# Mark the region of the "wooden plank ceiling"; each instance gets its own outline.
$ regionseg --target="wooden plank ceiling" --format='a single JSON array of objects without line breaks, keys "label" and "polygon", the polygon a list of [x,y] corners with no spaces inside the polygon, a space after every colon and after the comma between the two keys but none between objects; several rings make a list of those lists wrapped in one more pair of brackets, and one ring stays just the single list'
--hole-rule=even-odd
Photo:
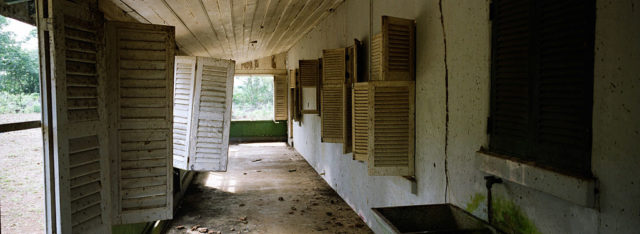
[{"label": "wooden plank ceiling", "polygon": [[182,52],[191,55],[230,59],[240,62],[244,62],[286,51],[329,14],[335,10],[344,0],[110,0],[128,14],[140,22],[175,26],[177,44]]}]

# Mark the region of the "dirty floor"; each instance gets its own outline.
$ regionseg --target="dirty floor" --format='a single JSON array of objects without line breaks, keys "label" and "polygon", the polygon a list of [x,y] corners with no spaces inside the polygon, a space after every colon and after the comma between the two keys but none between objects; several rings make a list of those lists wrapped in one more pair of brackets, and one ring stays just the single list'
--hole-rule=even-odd
[{"label": "dirty floor", "polygon": [[[0,133],[0,233],[44,233],[44,173],[42,145],[42,131],[38,128],[19,131]],[[0,114],[0,124],[5,123],[40,120],[40,113],[33,114]]]},{"label": "dirty floor", "polygon": [[202,232],[219,233],[373,233],[360,218],[325,182],[300,155],[283,143],[236,144],[230,147],[228,171],[223,173],[201,173],[197,174],[166,233],[199,233],[198,229],[190,230],[197,224]]}]

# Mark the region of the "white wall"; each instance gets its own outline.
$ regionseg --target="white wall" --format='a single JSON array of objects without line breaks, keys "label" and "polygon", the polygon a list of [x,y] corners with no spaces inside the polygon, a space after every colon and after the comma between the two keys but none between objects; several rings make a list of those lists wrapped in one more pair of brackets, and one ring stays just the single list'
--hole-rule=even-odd
[{"label": "white wall", "polygon": [[[342,144],[320,143],[320,116],[304,114],[301,126],[294,122],[294,146],[339,194],[377,231],[370,207],[450,202],[465,209],[475,197],[486,194],[483,178],[485,174],[479,171],[475,152],[482,146],[487,147],[489,138],[486,132],[487,118],[489,114],[490,40],[489,1],[442,0],[442,15],[438,0],[376,0],[373,6],[372,35],[380,31],[380,19],[382,15],[417,19],[416,126],[416,174],[418,194],[411,194],[411,183],[402,177],[373,177],[367,175],[366,163],[353,161],[351,154],[342,155]],[[640,231],[640,169],[640,96],[640,12],[640,4],[633,0],[617,1],[597,0],[597,7],[594,96],[592,169],[600,184],[600,209],[583,207],[539,191],[509,182],[494,186],[495,195],[511,203],[541,233],[627,233]],[[300,59],[315,59],[321,57],[322,50],[349,46],[354,38],[362,40],[368,49],[370,1],[364,0],[347,0],[323,22],[290,49],[287,55],[287,69],[295,69]],[[472,213],[486,220],[486,200],[480,200],[480,206]],[[445,64],[445,39],[446,43],[446,69]],[[447,70],[448,86],[445,80]]]}]

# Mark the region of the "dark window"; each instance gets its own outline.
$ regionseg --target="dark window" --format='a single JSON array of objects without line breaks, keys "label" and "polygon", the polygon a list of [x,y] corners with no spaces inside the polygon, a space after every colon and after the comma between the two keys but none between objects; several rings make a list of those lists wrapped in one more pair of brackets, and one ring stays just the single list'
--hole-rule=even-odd
[{"label": "dark window", "polygon": [[492,4],[492,52],[490,140],[490,151],[512,157],[563,173],[582,176],[590,176],[591,131],[593,86],[593,70],[595,1],[591,0],[494,0]]}]

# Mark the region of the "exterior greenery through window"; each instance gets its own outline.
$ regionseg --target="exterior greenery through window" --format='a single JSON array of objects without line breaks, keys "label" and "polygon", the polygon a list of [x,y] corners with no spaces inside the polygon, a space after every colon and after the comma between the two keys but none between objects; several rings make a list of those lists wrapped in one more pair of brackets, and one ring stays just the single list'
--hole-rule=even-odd
[{"label": "exterior greenery through window", "polygon": [[562,173],[585,177],[591,176],[591,133],[593,94],[593,70],[595,15],[595,0],[568,0],[564,1],[542,0],[522,0],[518,1],[494,0],[492,6],[492,78],[491,82],[490,151],[511,157]]},{"label": "exterior greenery through window", "polygon": [[248,76],[235,76],[234,81],[233,101],[232,112],[232,120],[272,120],[274,117],[273,76],[265,75],[256,75]]},{"label": "exterior greenery through window", "polygon": [[22,39],[8,28],[9,23],[15,21],[0,15],[0,114],[11,113],[25,113],[40,112],[38,66],[38,53],[37,49],[28,49],[24,46],[28,41],[37,39],[35,27],[29,26],[33,28],[27,36]]}]

